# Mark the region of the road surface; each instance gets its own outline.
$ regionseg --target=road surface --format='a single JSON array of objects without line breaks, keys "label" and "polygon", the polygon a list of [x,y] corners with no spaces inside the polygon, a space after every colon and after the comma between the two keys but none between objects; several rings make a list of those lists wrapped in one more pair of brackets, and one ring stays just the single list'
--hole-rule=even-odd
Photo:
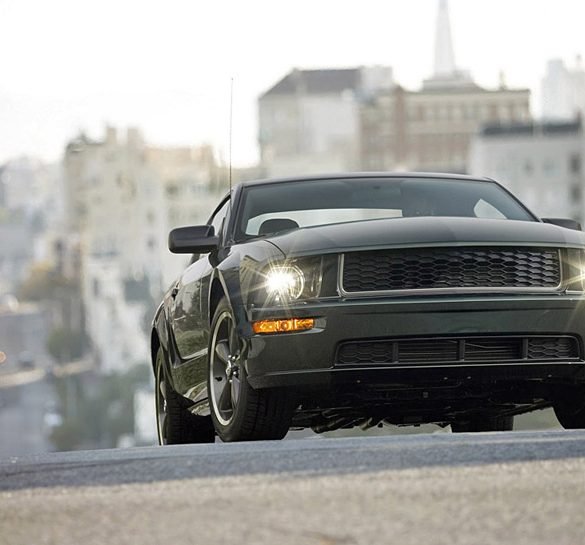
[{"label": "road surface", "polygon": [[510,544],[585,545],[585,431],[475,433],[330,439],[312,438],[278,442],[198,445],[77,452],[0,460],[0,544],[7,544],[133,544],[225,544],[240,543],[282,545],[387,544]]}]

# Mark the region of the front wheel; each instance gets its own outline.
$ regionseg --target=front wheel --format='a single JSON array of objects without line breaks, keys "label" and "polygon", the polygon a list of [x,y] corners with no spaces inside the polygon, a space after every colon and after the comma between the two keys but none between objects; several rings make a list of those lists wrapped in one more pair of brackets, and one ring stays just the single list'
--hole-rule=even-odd
[{"label": "front wheel", "polygon": [[286,390],[278,389],[269,389],[255,390],[249,385],[246,375],[246,361],[241,341],[238,335],[232,309],[224,296],[216,309],[212,323],[208,355],[208,388],[212,420],[218,436],[225,442],[252,440],[282,439],[289,430],[294,409],[292,398]]},{"label": "front wheel", "polygon": [[215,433],[210,418],[193,415],[187,408],[189,402],[173,390],[166,377],[163,351],[159,348],[156,359],[155,370],[155,406],[157,426],[157,432],[159,445],[194,443],[206,443],[214,441]]}]

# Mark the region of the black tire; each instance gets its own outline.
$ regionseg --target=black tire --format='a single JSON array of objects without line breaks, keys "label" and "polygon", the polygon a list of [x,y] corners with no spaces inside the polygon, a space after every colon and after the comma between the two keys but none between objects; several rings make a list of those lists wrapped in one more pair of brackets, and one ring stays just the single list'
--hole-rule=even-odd
[{"label": "black tire", "polygon": [[159,444],[164,445],[214,442],[215,434],[211,418],[193,415],[188,409],[189,401],[177,393],[171,388],[166,376],[163,351],[159,347],[155,368],[155,406],[157,425],[157,432]]},{"label": "black tire", "polygon": [[499,416],[497,417],[475,417],[468,420],[464,420],[453,422],[451,424],[452,433],[477,432],[504,431],[509,431],[513,430],[514,416]]},{"label": "black tire", "polygon": [[208,356],[208,382],[209,402],[213,424],[218,436],[225,442],[256,440],[273,440],[282,439],[287,433],[290,427],[294,410],[294,403],[289,393],[282,389],[267,389],[255,390],[247,383],[245,362],[242,353],[242,344],[237,334],[233,312],[225,296],[219,303],[212,320]]},{"label": "black tire", "polygon": [[562,427],[566,429],[585,429],[585,386],[573,388],[567,391],[563,397],[555,402],[553,407],[558,420]]}]

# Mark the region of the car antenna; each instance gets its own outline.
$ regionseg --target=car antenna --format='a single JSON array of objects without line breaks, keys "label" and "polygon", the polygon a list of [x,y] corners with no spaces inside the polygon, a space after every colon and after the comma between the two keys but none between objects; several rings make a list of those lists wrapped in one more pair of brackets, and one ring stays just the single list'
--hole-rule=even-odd
[{"label": "car antenna", "polygon": [[233,118],[233,87],[234,79],[232,75],[230,83],[230,107],[229,130],[229,189],[229,211],[231,215],[232,197],[232,140]]}]

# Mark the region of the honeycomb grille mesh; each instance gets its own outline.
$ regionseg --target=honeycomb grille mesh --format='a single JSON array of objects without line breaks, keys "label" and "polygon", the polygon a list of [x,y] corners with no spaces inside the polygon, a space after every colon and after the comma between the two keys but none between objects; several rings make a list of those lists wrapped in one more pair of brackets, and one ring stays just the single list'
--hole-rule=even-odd
[{"label": "honeycomb grille mesh", "polygon": [[548,248],[485,247],[457,247],[455,248],[439,248],[380,250],[364,252],[353,252],[345,254],[342,278],[344,291],[349,293],[406,290],[459,288],[547,288],[552,290],[559,286],[561,279],[558,249]]},{"label": "honeycomb grille mesh", "polygon": [[576,350],[575,338],[564,338],[552,339],[548,338],[532,339],[528,346],[528,359],[535,360],[545,360],[570,358],[574,357]]},{"label": "honeycomb grille mesh", "polygon": [[496,337],[481,338],[474,337],[458,338],[445,338],[356,341],[345,342],[340,344],[337,355],[337,365],[408,364],[461,363],[489,362],[496,363],[518,361],[554,361],[577,360],[581,357],[580,345],[576,338],[571,336],[521,337]]}]

